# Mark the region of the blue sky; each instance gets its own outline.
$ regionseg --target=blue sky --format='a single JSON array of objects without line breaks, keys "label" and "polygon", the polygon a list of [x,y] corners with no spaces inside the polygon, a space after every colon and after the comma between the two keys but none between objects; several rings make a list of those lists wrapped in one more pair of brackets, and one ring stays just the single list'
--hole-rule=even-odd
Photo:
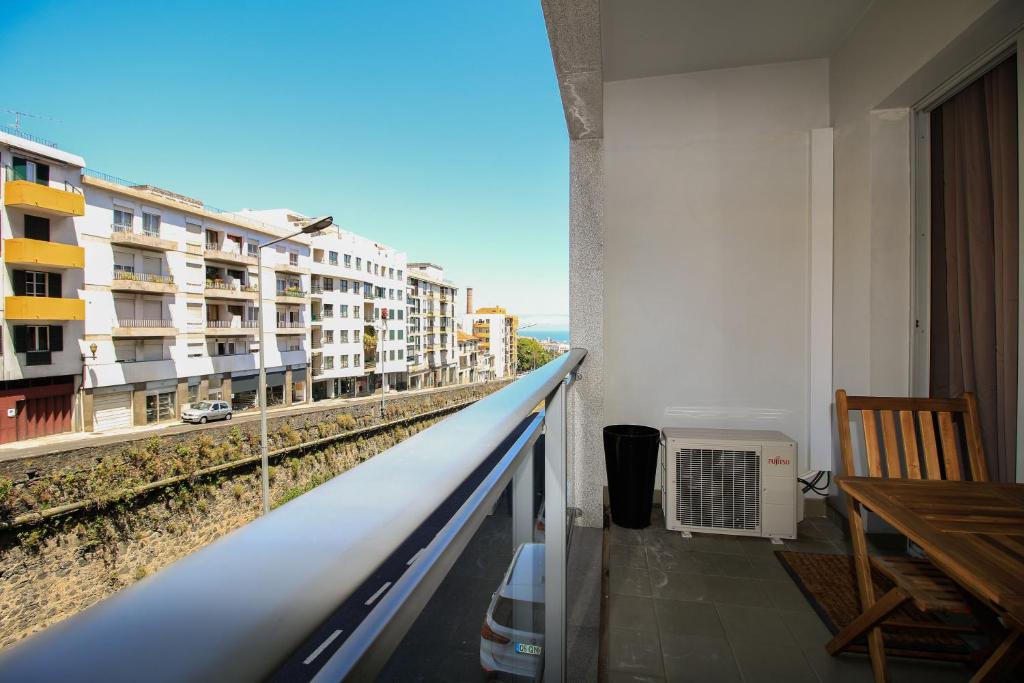
[{"label": "blue sky", "polygon": [[[312,215],[331,213],[341,226],[407,251],[410,259],[439,262],[460,287],[474,286],[478,305],[504,305],[526,316],[567,313],[568,143],[539,0],[478,0],[305,3],[205,2],[53,2],[11,3],[0,23],[0,43],[7,46],[0,108],[34,112],[57,120],[22,119],[22,127],[85,157],[89,167],[131,180],[152,183],[226,209],[288,207]],[[11,124],[14,116],[0,111],[0,121]]]}]

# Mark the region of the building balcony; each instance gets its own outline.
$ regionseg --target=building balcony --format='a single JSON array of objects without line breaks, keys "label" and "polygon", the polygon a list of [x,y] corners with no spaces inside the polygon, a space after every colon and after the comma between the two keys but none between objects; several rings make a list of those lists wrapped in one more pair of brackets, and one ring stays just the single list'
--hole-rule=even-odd
[{"label": "building balcony", "polygon": [[59,298],[28,296],[7,296],[5,300],[4,318],[8,320],[24,320],[83,321],[85,317],[85,301],[81,299]]},{"label": "building balcony", "polygon": [[294,304],[308,303],[310,298],[308,293],[300,290],[280,290],[276,292],[275,300],[277,303]]},{"label": "building balcony", "polygon": [[110,244],[116,244],[135,247],[155,251],[173,251],[179,246],[175,241],[161,238],[158,232],[135,231],[131,225],[111,224]]},{"label": "building balcony", "polygon": [[239,250],[230,248],[224,249],[222,245],[206,244],[203,250],[203,255],[205,260],[209,261],[239,265],[257,265],[257,258],[255,255],[250,255],[243,253]]},{"label": "building balcony", "polygon": [[140,273],[115,270],[112,275],[111,291],[131,291],[164,294],[172,294],[177,292],[177,287],[174,283],[173,277],[169,275],[160,275],[145,273]]},{"label": "building balcony", "polygon": [[230,320],[209,320],[205,321],[205,334],[208,336],[255,336],[258,331],[258,321],[252,320],[247,320],[234,319]]},{"label": "building balcony", "polygon": [[46,185],[26,180],[9,180],[5,183],[4,194],[4,203],[6,207],[36,212],[58,217],[79,217],[85,214],[85,200],[82,191],[69,184],[63,184],[56,186]]},{"label": "building balcony", "polygon": [[310,269],[306,267],[303,267],[295,263],[287,263],[278,263],[273,266],[274,271],[284,273],[302,275],[306,275],[310,274]]},{"label": "building balcony", "polygon": [[67,269],[84,267],[84,247],[26,238],[13,238],[4,240],[3,257],[7,264],[16,265],[25,265]]},{"label": "building balcony", "polygon": [[117,337],[139,338],[152,337],[177,337],[178,331],[171,319],[117,319],[112,330],[112,336]]},{"label": "building balcony", "polygon": [[204,289],[204,297],[212,299],[239,300],[257,300],[259,295],[258,287],[247,285],[243,285],[236,281],[227,282],[212,280],[207,280]]},{"label": "building balcony", "polygon": [[317,285],[313,285],[310,289],[310,293],[311,297],[322,297],[324,293],[322,286]]},{"label": "building balcony", "polygon": [[279,335],[304,335],[307,329],[309,328],[305,321],[294,321],[278,320],[276,323],[276,333]]}]

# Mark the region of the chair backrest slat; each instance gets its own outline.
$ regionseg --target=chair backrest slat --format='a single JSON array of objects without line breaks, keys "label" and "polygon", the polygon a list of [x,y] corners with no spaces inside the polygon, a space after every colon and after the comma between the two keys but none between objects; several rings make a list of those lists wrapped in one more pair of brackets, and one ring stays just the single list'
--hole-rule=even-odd
[{"label": "chair backrest slat", "polygon": [[893,411],[889,410],[882,410],[880,413],[883,431],[883,438],[885,450],[887,474],[891,478],[901,478],[902,476],[900,453],[896,431],[894,415]]},{"label": "chair backrest slat", "polygon": [[963,478],[960,464],[958,450],[956,446],[956,438],[951,413],[946,411],[939,411],[938,416],[940,437],[941,441],[945,468],[945,479],[950,480],[959,480]]},{"label": "chair backrest slat", "polygon": [[907,477],[911,479],[921,479],[921,469],[913,413],[902,409],[899,413],[900,426],[907,473]]},{"label": "chair backrest slat", "polygon": [[[923,399],[900,397],[849,396],[841,389],[836,394],[836,410],[844,475],[857,475],[850,429],[850,411],[860,411],[863,431],[868,476],[893,478],[961,480],[966,476],[964,460],[974,481],[988,481],[975,397],[968,393],[953,399]],[[956,423],[962,419],[962,433],[958,433]]]},{"label": "chair backrest slat", "polygon": [[876,477],[881,477],[881,467],[877,428],[874,412],[869,410],[862,411],[862,419],[869,476]]},{"label": "chair backrest slat", "polygon": [[918,424],[920,431],[926,469],[925,471],[927,479],[942,479],[942,474],[938,453],[934,428],[933,415],[932,411],[918,411]]}]

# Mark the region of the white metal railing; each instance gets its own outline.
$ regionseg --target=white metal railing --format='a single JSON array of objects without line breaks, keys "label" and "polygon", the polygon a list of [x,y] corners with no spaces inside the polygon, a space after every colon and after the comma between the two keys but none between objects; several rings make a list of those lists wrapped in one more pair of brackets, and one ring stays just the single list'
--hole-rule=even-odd
[{"label": "white metal railing", "polygon": [[[562,681],[565,675],[566,447],[566,388],[587,352],[576,348],[504,388],[144,580],[0,653],[0,680],[74,680],[83,674],[103,681],[217,681],[229,671],[232,681],[264,680],[434,512],[531,415],[542,400],[545,405],[439,533],[321,668],[313,681],[374,680],[509,482],[513,482],[513,501],[522,500],[528,488],[516,483],[532,477],[533,466],[526,457],[543,430],[545,486],[545,612],[544,681]],[[517,505],[513,513],[513,536],[533,528],[532,505]]]}]

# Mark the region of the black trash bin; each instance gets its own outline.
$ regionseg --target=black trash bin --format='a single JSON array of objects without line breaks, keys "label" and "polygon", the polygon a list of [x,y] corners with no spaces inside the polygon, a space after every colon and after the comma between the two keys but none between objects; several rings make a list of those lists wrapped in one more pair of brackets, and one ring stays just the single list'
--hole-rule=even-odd
[{"label": "black trash bin", "polygon": [[659,449],[660,431],[652,427],[636,425],[612,425],[604,427],[603,434],[606,468],[607,473],[612,521],[620,527],[639,529],[649,526],[651,516],[655,476]]}]

